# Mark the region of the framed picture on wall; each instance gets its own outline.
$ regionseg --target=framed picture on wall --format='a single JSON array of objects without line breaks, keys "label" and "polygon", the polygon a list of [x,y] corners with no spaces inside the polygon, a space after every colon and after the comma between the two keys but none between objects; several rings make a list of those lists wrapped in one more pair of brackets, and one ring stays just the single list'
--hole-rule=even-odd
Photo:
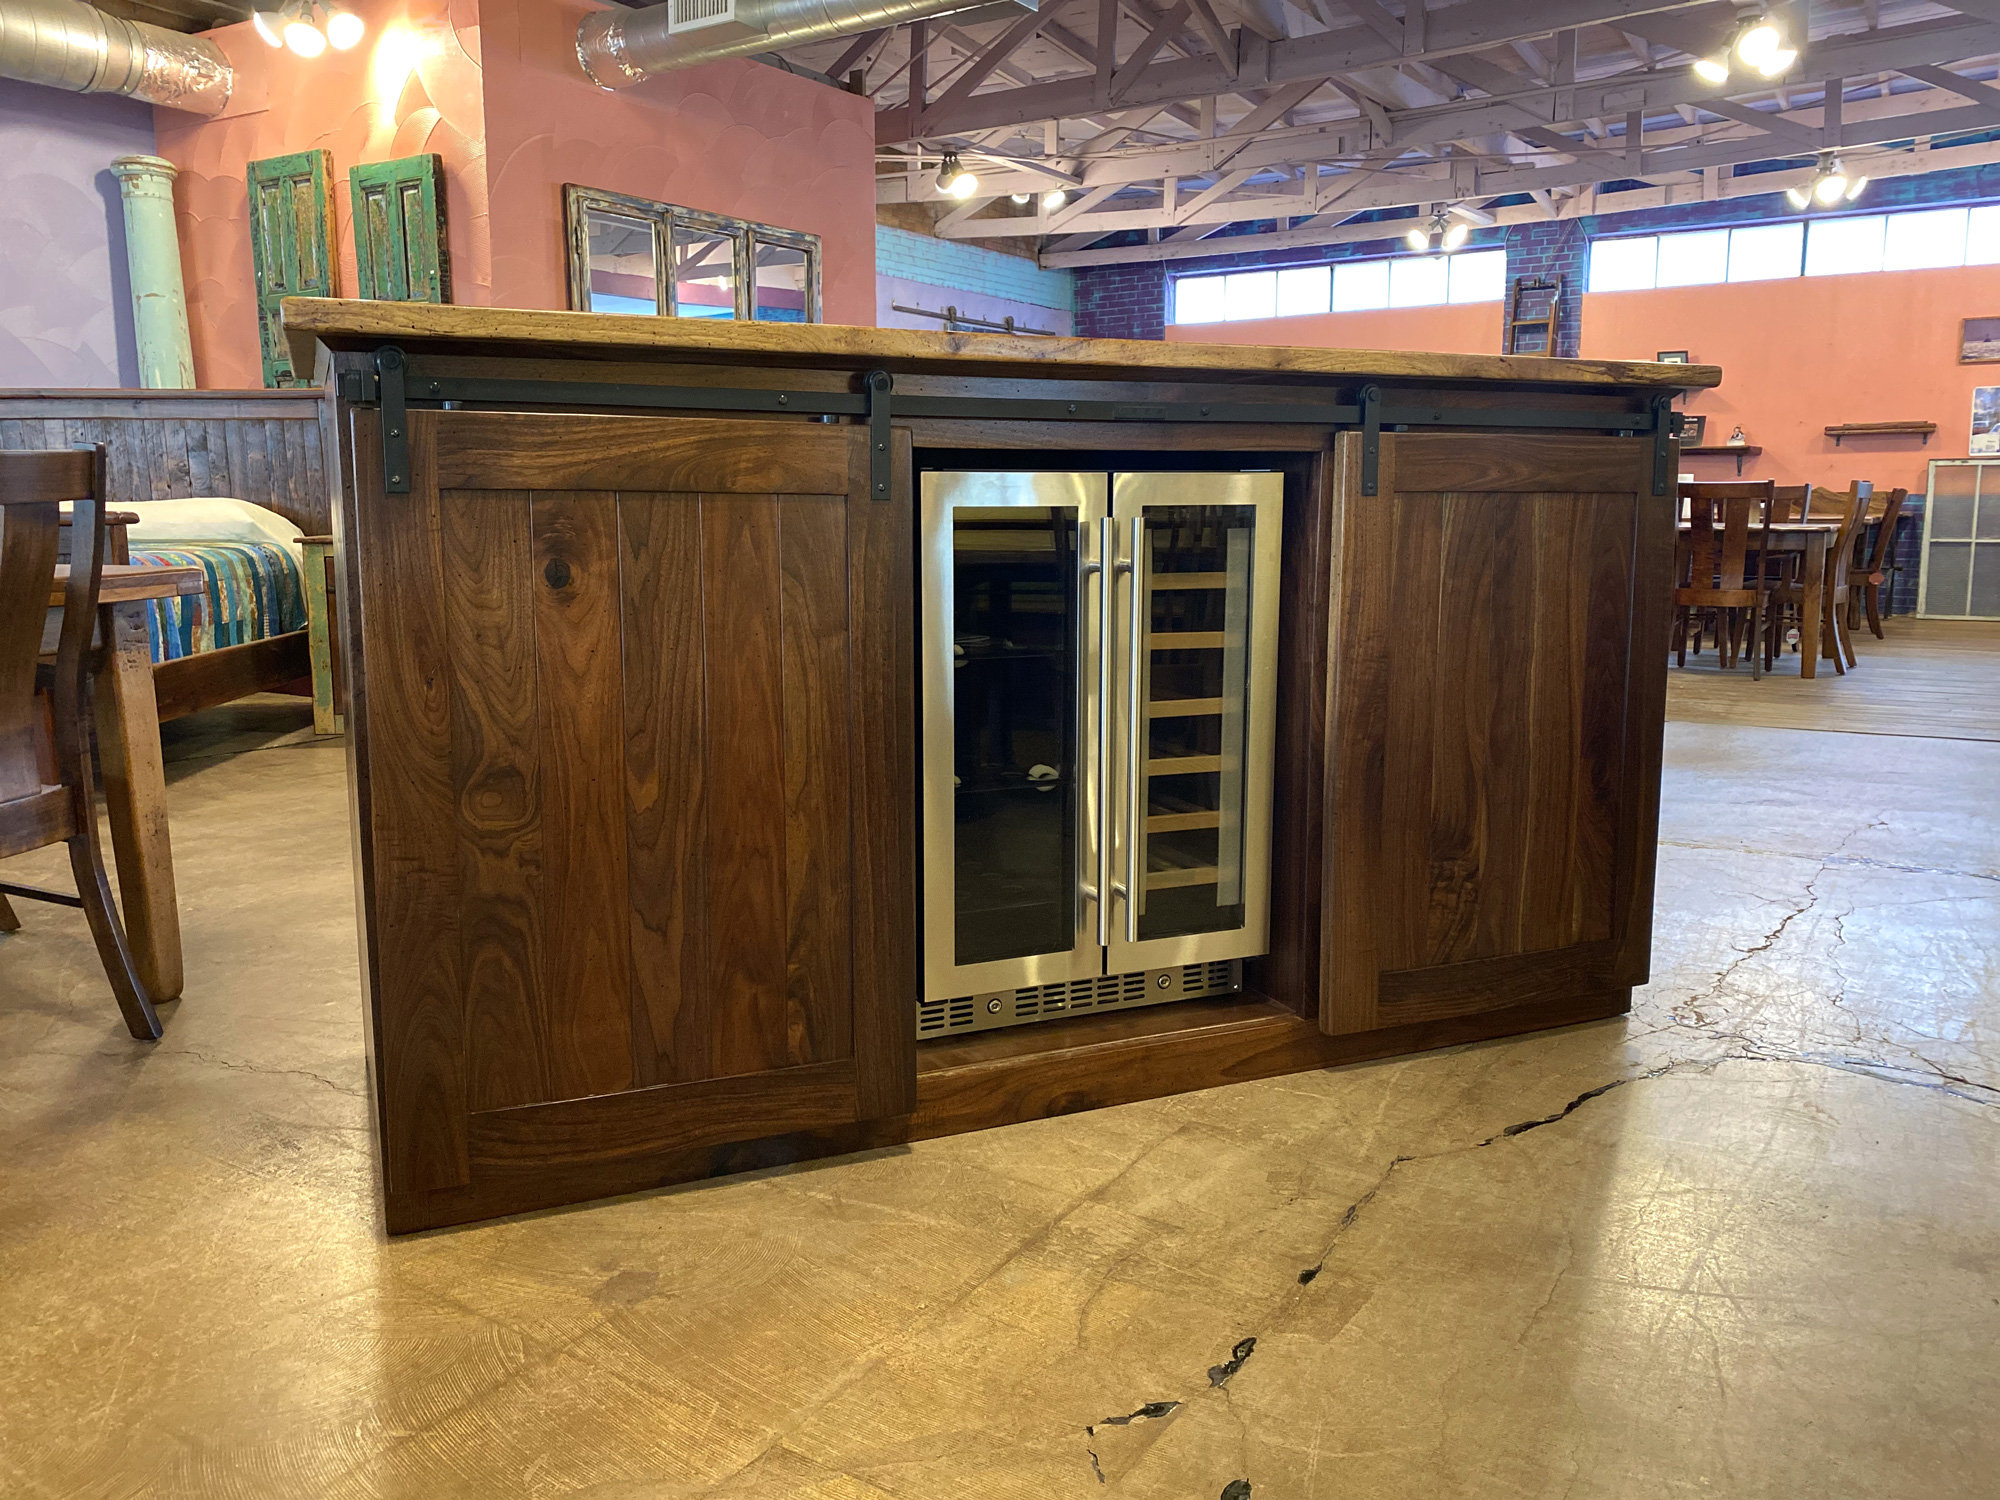
[{"label": "framed picture on wall", "polygon": [[1691,414],[1683,413],[1680,440],[1683,448],[1700,447],[1705,442],[1707,414]]},{"label": "framed picture on wall", "polygon": [[2000,362],[2000,316],[1962,319],[1960,363]]},{"label": "framed picture on wall", "polygon": [[1685,350],[1676,351],[1661,351],[1656,354],[1656,362],[1660,363],[1681,364],[1690,364],[1691,360],[1689,352]]},{"label": "framed picture on wall", "polygon": [[1987,386],[1974,389],[1968,454],[1975,456],[2000,454],[2000,386]]}]

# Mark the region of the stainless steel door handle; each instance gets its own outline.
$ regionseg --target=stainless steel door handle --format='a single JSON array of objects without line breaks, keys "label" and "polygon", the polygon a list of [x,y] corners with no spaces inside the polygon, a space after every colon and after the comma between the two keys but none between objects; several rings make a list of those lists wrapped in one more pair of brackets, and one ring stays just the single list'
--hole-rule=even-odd
[{"label": "stainless steel door handle", "polygon": [[1130,517],[1129,556],[1123,568],[1130,581],[1130,593],[1126,701],[1128,761],[1126,797],[1125,878],[1124,883],[1126,942],[1137,943],[1141,872],[1140,864],[1147,796],[1145,768],[1148,735],[1142,698],[1146,631],[1141,612],[1149,607],[1144,592],[1144,517]]},{"label": "stainless steel door handle", "polygon": [[[1097,559],[1081,561],[1078,572],[1079,611],[1087,617],[1089,580],[1094,577],[1100,616],[1096,656],[1097,718],[1089,751],[1079,754],[1080,786],[1090,818],[1091,840],[1089,879],[1080,884],[1081,895],[1094,904],[1097,942],[1101,948],[1109,937],[1107,823],[1103,783],[1108,762],[1108,712],[1109,670],[1104,638],[1110,600],[1110,573],[1104,562],[1109,536],[1101,519],[1097,528]],[[1087,630],[1079,630],[1079,644],[1087,638]]]}]

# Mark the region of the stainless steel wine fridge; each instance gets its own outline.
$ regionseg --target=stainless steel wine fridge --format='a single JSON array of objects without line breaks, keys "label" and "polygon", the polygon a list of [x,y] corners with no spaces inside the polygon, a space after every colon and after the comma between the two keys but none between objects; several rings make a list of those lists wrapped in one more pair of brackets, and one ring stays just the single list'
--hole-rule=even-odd
[{"label": "stainless steel wine fridge", "polygon": [[924,983],[917,1035],[929,1037],[1241,990],[1242,959],[1267,952],[1278,569],[1284,479],[1276,472],[932,472],[922,475]]}]

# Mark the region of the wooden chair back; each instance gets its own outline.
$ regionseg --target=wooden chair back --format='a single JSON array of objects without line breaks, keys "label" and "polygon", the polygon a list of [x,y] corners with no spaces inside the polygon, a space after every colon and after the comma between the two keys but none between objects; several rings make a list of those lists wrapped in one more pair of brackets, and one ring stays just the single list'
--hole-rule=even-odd
[{"label": "wooden chair back", "polygon": [[1790,522],[1803,520],[1807,517],[1813,500],[1814,487],[1808,483],[1803,485],[1775,487],[1773,491],[1774,511],[1773,522]]},{"label": "wooden chair back", "polygon": [[1834,511],[1829,518],[1840,521],[1840,528],[1833,547],[1829,552],[1826,586],[1834,591],[1834,599],[1844,600],[1850,564],[1854,554],[1857,535],[1865,531],[1866,521],[1873,496],[1873,482],[1854,480],[1846,492],[1833,492]]},{"label": "wooden chair back", "polygon": [[1880,508],[1880,525],[1862,532],[1854,554],[1856,572],[1863,576],[1856,582],[1871,582],[1879,586],[1893,548],[1895,530],[1907,499],[1907,489],[1896,488],[1891,490]]},{"label": "wooden chair back", "polygon": [[[75,830],[80,796],[63,773],[80,752],[79,725],[106,538],[103,505],[99,502],[102,450],[0,452],[0,858],[68,839]],[[55,666],[53,722],[37,692],[38,666],[56,569],[62,504],[75,506],[73,557]]]},{"label": "wooden chair back", "polygon": [[1774,515],[1772,480],[1723,483],[1688,483],[1680,485],[1680,495],[1688,504],[1690,526],[1680,587],[1676,591],[1676,603],[1696,605],[1741,604],[1744,600],[1723,600],[1715,595],[1744,593],[1747,560],[1752,550],[1753,532],[1759,539],[1754,550],[1761,556],[1769,547],[1769,528]]}]

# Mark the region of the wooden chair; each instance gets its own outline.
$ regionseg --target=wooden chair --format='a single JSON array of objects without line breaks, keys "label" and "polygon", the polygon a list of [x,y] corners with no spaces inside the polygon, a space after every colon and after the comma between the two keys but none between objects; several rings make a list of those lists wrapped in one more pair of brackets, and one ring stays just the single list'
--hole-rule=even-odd
[{"label": "wooden chair", "polygon": [[[0,882],[0,930],[20,926],[5,899],[9,894],[83,909],[118,1003],[133,1037],[150,1040],[161,1036],[161,1024],[133,959],[107,880],[98,843],[93,767],[90,753],[88,677],[102,571],[108,543],[104,504],[106,455],[103,445],[90,450],[0,452],[0,859],[61,842],[67,844],[78,896]],[[61,503],[73,504],[71,559],[54,667],[40,665],[45,622],[54,585]]]},{"label": "wooden chair", "polygon": [[1870,521],[1862,529],[1856,540],[1852,564],[1847,577],[1846,625],[1850,634],[1858,625],[1857,613],[1864,608],[1869,629],[1876,638],[1884,638],[1881,620],[1882,591],[1892,567],[1896,543],[1896,531],[1907,496],[1906,489],[1896,488],[1891,491],[1881,510],[1879,522]]},{"label": "wooden chair", "polygon": [[1774,506],[1773,522],[1794,522],[1806,519],[1809,514],[1814,496],[1814,487],[1810,483],[1801,485],[1776,487],[1773,492]]},{"label": "wooden chair", "polygon": [[[1846,667],[1858,664],[1844,623],[1848,612],[1850,565],[1857,534],[1864,528],[1873,493],[1872,482],[1856,480],[1846,492],[1821,492],[1833,501],[1841,526],[1828,552],[1821,592],[1821,626],[1823,647],[1828,644],[1837,675],[1845,675]],[[1771,605],[1775,618],[1803,611],[1803,584],[1795,579],[1773,589]],[[1767,650],[1767,667],[1775,652]]]},{"label": "wooden chair", "polygon": [[[1769,530],[1773,517],[1773,481],[1681,484],[1680,496],[1687,501],[1691,525],[1683,544],[1674,595],[1678,665],[1685,666],[1688,629],[1691,621],[1699,632],[1699,610],[1718,611],[1717,642],[1724,668],[1733,668],[1740,652],[1742,629],[1741,611],[1748,611],[1752,677],[1761,678],[1765,656],[1765,630],[1770,586],[1761,560],[1770,554]],[[1760,563],[1747,567],[1753,549]]]}]

